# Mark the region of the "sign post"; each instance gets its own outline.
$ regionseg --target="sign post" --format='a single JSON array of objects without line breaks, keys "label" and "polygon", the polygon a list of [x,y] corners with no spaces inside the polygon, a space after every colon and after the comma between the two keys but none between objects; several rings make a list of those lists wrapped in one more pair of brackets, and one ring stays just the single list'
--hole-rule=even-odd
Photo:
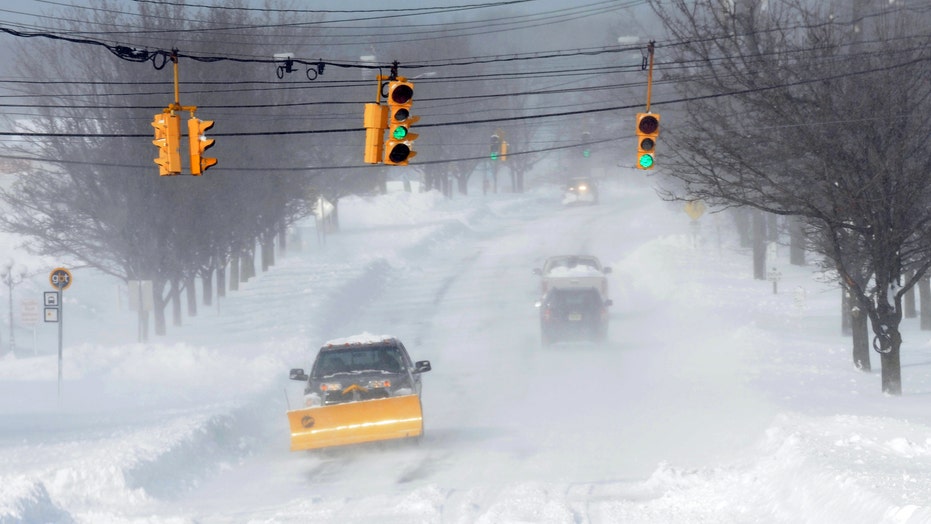
[{"label": "sign post", "polygon": [[57,268],[52,270],[49,277],[52,287],[57,289],[58,292],[44,292],[45,302],[45,306],[46,322],[58,322],[58,399],[60,405],[61,401],[63,348],[63,291],[71,286],[72,278],[71,272],[64,268]]}]

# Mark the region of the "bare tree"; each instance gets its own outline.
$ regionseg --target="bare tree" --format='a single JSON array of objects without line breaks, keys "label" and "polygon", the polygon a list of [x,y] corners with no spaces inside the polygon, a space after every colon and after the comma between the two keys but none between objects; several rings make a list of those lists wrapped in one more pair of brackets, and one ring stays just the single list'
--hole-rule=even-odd
[{"label": "bare tree", "polygon": [[[38,62],[50,81],[36,84],[32,95],[36,112],[24,131],[40,133],[19,154],[36,156],[34,171],[3,196],[12,211],[0,219],[1,227],[30,237],[34,251],[70,257],[125,280],[153,280],[156,334],[165,333],[164,307],[174,299],[175,323],[179,322],[180,298],[185,283],[225,266],[229,256],[254,248],[255,242],[307,210],[300,202],[307,179],[236,170],[237,166],[275,165],[274,137],[230,137],[219,140],[212,152],[223,159],[202,177],[160,177],[152,159],[157,153],[149,138],[137,138],[152,133],[153,99],[167,106],[172,100],[172,68],[153,68],[150,64],[119,60],[98,47],[54,40],[29,39],[21,42],[21,70],[34,78]],[[56,29],[74,34],[102,28],[141,26],[135,47],[121,47],[124,58],[141,56],[141,49],[169,49],[182,42],[197,49],[190,52],[228,54],[230,49],[242,50],[237,30],[212,32],[208,42],[189,38],[185,29],[243,27],[250,12],[231,9],[204,10],[177,4],[134,4],[139,13],[130,13],[114,2],[102,2],[97,9],[69,8],[67,14],[53,18],[63,25]],[[203,106],[268,102],[271,95],[208,87],[242,75],[241,65],[187,61],[180,68],[183,87],[181,105],[201,107],[198,117],[216,120],[226,132],[253,132],[256,118],[243,119],[233,110],[228,117]],[[152,54],[154,64],[166,54]],[[189,89],[196,82],[207,89]]]},{"label": "bare tree", "polygon": [[[680,69],[667,71],[667,78],[677,83],[687,100],[687,116],[678,121],[664,121],[665,135],[677,157],[664,172],[680,181],[687,199],[698,197],[722,205],[747,206],[774,214],[800,216],[820,240],[816,241],[872,327],[875,348],[881,355],[883,392],[901,395],[900,332],[902,297],[931,266],[931,178],[931,154],[925,142],[931,128],[931,96],[927,12],[898,4],[870,3],[872,11],[853,18],[848,4],[806,2],[802,0],[721,2],[717,0],[652,2],[675,43],[665,48]],[[862,267],[868,267],[869,283],[858,280]]]}]

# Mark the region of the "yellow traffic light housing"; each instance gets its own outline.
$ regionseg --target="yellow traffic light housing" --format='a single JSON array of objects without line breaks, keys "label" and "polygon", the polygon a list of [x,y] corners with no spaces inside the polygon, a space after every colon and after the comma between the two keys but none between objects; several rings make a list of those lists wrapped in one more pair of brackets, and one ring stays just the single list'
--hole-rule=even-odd
[{"label": "yellow traffic light housing", "polygon": [[655,162],[655,150],[656,142],[659,132],[659,127],[660,115],[655,113],[638,113],[636,116],[636,128],[638,148],[638,155],[637,168],[643,170],[648,170],[653,169]]},{"label": "yellow traffic light housing", "polygon": [[191,174],[194,176],[199,176],[209,168],[217,164],[217,158],[204,157],[204,152],[215,144],[215,140],[206,138],[204,133],[214,126],[214,121],[200,120],[193,117],[188,120],[188,135],[190,158]]},{"label": "yellow traffic light housing", "polygon": [[180,126],[180,117],[172,113],[163,112],[155,115],[152,125],[155,129],[155,139],[151,142],[159,148],[159,157],[153,160],[159,167],[160,176],[180,175],[181,171],[180,140],[181,135]]},{"label": "yellow traffic light housing", "polygon": [[366,103],[364,113],[364,126],[366,130],[366,137],[364,155],[364,163],[379,164],[382,160],[384,145],[384,132],[387,128],[388,112],[388,107],[382,105],[377,103]]},{"label": "yellow traffic light housing", "polygon": [[411,110],[413,102],[413,83],[402,80],[392,80],[388,82],[387,99],[387,116],[388,138],[385,143],[383,161],[386,165],[408,165],[408,161],[417,154],[412,149],[413,142],[419,135],[410,132],[410,126],[419,121],[419,117],[411,116]]},{"label": "yellow traffic light housing", "polygon": [[508,145],[507,141],[502,140],[500,150],[500,160],[503,162],[507,160]]}]

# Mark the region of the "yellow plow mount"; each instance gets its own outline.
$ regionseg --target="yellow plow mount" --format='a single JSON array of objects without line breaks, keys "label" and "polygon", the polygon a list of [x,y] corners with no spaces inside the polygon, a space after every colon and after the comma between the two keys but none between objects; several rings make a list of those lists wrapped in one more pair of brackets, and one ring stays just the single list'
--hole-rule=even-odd
[{"label": "yellow plow mount", "polygon": [[421,436],[423,432],[422,410],[419,396],[414,394],[397,397],[353,402],[288,411],[288,418],[291,432],[291,451],[305,450],[386,440]]}]

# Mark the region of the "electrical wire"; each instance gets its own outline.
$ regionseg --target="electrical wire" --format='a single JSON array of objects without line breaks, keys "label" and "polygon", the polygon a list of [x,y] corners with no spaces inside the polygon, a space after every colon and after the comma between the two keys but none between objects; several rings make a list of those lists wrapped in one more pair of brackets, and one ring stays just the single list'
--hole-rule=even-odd
[{"label": "electrical wire", "polygon": [[[922,63],[931,62],[931,58],[925,57],[890,65],[863,70],[807,79],[767,86],[710,94],[651,102],[655,106],[669,106],[688,102],[755,93],[845,78],[867,74],[890,71]],[[640,104],[628,104],[601,108],[530,115],[469,120],[458,120],[454,122],[430,123],[418,123],[417,128],[444,127],[533,120],[545,118],[563,117],[629,109],[640,107]],[[313,130],[291,130],[256,132],[211,133],[211,137],[242,137],[352,133],[363,131],[362,127],[356,128]],[[75,133],[21,132],[0,132],[0,136],[54,137],[59,138],[137,138],[150,137],[150,134],[121,134]]]}]

